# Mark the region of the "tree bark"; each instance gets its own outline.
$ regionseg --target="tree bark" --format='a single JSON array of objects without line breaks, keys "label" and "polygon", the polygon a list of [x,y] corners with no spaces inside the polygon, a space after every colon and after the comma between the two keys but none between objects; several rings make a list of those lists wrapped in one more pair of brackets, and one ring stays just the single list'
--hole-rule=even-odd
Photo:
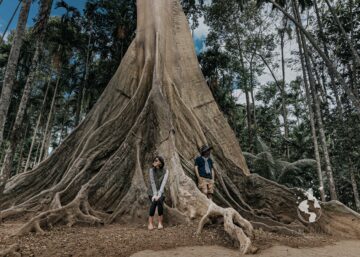
[{"label": "tree bark", "polygon": [[16,71],[19,57],[24,35],[29,12],[32,0],[23,0],[17,25],[15,34],[9,56],[8,60],[2,88],[0,99],[0,147],[2,144],[5,124],[10,104],[13,86],[16,78]]}]

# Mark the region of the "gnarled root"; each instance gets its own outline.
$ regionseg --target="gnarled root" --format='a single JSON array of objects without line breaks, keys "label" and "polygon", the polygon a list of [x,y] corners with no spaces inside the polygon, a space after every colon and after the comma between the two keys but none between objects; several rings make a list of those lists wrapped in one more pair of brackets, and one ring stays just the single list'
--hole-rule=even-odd
[{"label": "gnarled root", "polygon": [[46,227],[50,228],[54,225],[60,223],[65,223],[70,227],[77,223],[84,223],[92,225],[100,225],[104,224],[103,220],[97,217],[97,212],[93,211],[88,202],[87,197],[87,193],[88,186],[86,185],[82,187],[75,199],[67,205],[62,207],[59,198],[59,193],[55,197],[52,206],[56,208],[41,213],[33,218],[20,229],[15,235],[22,235],[26,234],[30,232],[36,232],[41,234],[45,234],[43,228]]},{"label": "gnarled root", "polygon": [[27,211],[21,208],[12,207],[8,209],[3,211],[0,211],[0,223],[4,222],[2,221],[9,217],[14,217],[14,216],[23,214],[23,213]]},{"label": "gnarled root", "polygon": [[20,252],[19,254],[20,248],[18,244],[14,244],[12,245],[7,249],[2,251],[0,251],[0,257],[13,256],[21,256]]},{"label": "gnarled root", "polygon": [[224,227],[225,231],[229,234],[231,238],[239,242],[239,249],[242,255],[243,254],[255,252],[255,248],[252,247],[250,238],[253,238],[253,228],[250,222],[245,219],[237,212],[232,208],[224,208],[220,207],[213,203],[211,203],[206,214],[202,218],[199,224],[198,228],[197,233],[200,234],[204,226],[209,219],[209,218],[222,216],[224,219]]}]

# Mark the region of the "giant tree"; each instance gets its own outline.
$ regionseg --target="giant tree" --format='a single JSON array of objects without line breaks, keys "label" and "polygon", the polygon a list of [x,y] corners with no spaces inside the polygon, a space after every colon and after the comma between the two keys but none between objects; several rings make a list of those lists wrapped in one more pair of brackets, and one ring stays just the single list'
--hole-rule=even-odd
[{"label": "giant tree", "polygon": [[[108,223],[116,221],[129,222],[139,219],[143,220],[147,215],[147,169],[155,153],[164,155],[170,174],[166,197],[166,207],[169,219],[179,222],[202,217],[199,227],[199,233],[208,216],[224,216],[224,229],[235,239],[239,241],[242,253],[251,251],[252,228],[257,228],[293,234],[314,229],[350,237],[360,237],[360,216],[337,202],[323,203],[323,214],[319,222],[311,226],[298,220],[296,199],[302,194],[294,189],[289,189],[256,175],[250,175],[239,145],[232,130],[217,105],[200,71],[187,21],[178,0],[137,0],[137,33],[118,69],[100,98],[88,115],[54,152],[35,169],[14,177],[7,182],[0,196],[1,217],[5,219],[14,215],[26,214],[30,209],[37,213],[20,229],[19,234],[35,231],[40,232],[47,227],[61,223],[72,225],[78,222],[93,224]],[[195,184],[192,161],[203,143],[211,144],[214,148],[214,156],[217,181],[214,203],[198,190]]]}]

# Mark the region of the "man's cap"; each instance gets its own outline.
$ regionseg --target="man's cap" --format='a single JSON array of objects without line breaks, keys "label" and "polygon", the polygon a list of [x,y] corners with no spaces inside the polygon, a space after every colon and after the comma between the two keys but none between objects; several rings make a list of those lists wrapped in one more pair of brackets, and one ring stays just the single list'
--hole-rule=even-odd
[{"label": "man's cap", "polygon": [[199,150],[201,154],[202,154],[214,148],[207,145],[203,145],[200,149],[201,150]]}]

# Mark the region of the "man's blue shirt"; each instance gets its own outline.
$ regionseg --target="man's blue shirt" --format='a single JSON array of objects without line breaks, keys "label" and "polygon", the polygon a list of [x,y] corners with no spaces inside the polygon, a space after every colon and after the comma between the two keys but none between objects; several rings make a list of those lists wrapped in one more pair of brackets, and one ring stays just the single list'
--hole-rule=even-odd
[{"label": "man's blue shirt", "polygon": [[212,159],[209,157],[207,161],[208,161],[209,166],[210,170],[210,173],[206,173],[205,163],[205,159],[201,156],[200,156],[195,159],[195,166],[199,167],[198,168],[199,176],[205,178],[212,179],[212,175],[213,163]]}]

